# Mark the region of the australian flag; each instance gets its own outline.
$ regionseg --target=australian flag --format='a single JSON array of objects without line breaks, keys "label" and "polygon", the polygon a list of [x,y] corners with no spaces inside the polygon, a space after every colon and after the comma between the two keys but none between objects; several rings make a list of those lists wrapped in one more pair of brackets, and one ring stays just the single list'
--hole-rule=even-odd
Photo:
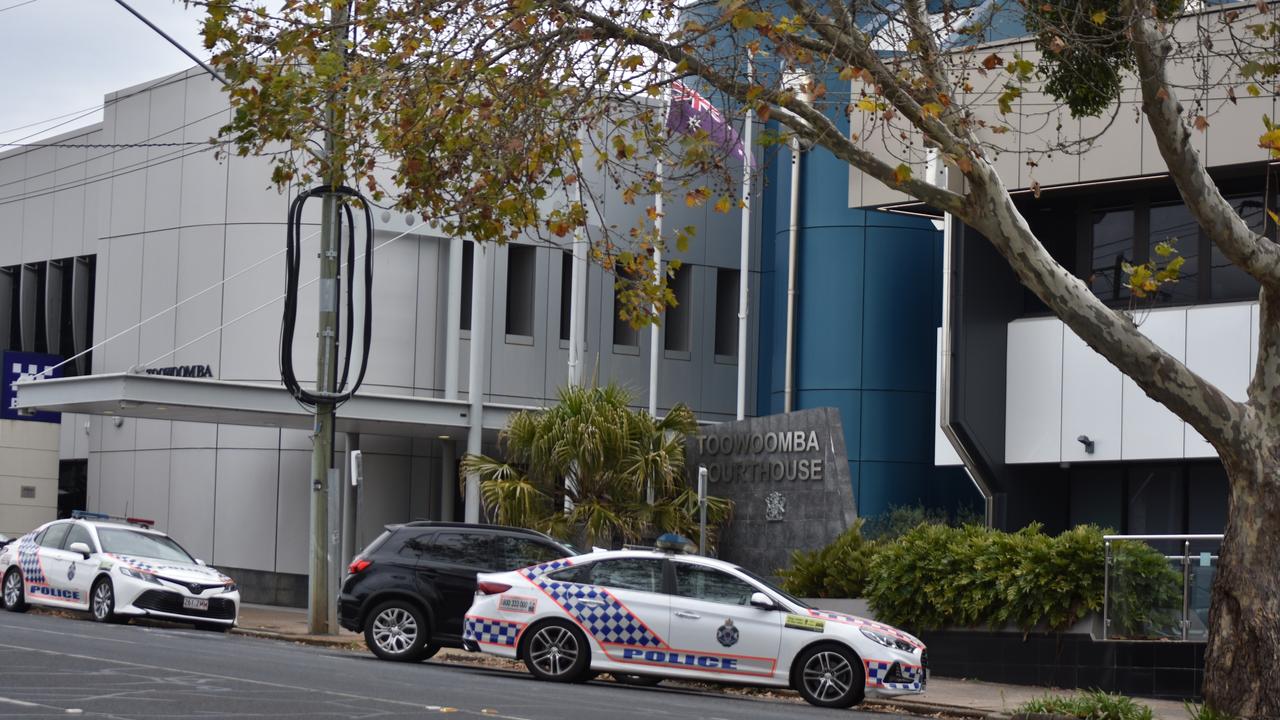
[{"label": "australian flag", "polygon": [[739,133],[726,120],[710,101],[682,82],[676,81],[672,83],[672,91],[667,119],[667,128],[669,132],[693,136],[705,131],[709,140],[727,154],[740,160],[747,158]]}]

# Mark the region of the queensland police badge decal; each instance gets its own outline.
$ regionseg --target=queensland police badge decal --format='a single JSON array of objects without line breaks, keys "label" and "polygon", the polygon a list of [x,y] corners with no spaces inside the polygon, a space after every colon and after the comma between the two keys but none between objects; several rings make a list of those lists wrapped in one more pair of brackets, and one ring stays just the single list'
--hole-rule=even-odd
[{"label": "queensland police badge decal", "polygon": [[726,619],[724,624],[717,629],[717,639],[720,644],[725,647],[730,647],[736,644],[739,638],[739,631],[734,625],[732,619]]}]

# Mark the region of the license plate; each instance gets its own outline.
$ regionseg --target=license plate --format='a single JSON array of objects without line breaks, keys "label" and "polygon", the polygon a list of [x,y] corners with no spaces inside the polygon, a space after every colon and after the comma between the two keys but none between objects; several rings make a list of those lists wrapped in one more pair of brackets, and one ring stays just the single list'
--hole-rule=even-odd
[{"label": "license plate", "polygon": [[209,607],[209,603],[208,599],[187,597],[183,599],[183,608],[188,609],[202,611],[207,611]]}]

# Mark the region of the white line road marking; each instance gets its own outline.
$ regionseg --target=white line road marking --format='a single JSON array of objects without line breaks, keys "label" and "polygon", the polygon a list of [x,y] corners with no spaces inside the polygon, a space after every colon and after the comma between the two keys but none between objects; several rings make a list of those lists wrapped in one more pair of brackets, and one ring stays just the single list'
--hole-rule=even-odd
[{"label": "white line road marking", "polygon": [[129,644],[139,644],[134,641],[96,636],[76,633],[70,633],[34,628],[18,625],[12,625],[4,624],[3,628],[44,633],[62,636],[105,641]]},{"label": "white line road marking", "polygon": [[45,706],[35,703],[2,697],[0,697],[0,703],[11,704],[26,707],[48,707],[50,706]]},{"label": "white line road marking", "polygon": [[[225,675],[180,669],[91,656],[9,644],[0,643],[0,647],[98,662],[115,664],[165,672],[171,674],[176,672],[182,674],[283,689],[312,693],[317,693],[358,700],[422,709],[423,704],[368,696],[351,693],[249,679]],[[478,711],[456,708],[456,712],[505,720],[529,720],[518,716],[502,715],[484,715]],[[51,706],[35,706],[62,710]]]}]

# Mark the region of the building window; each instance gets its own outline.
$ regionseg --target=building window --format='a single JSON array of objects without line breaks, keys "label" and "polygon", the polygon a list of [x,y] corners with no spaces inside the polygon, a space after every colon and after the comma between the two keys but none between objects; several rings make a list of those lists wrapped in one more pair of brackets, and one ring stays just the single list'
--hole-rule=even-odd
[{"label": "building window", "polygon": [[[1258,281],[1226,258],[1215,242],[1210,244],[1210,297],[1214,300],[1258,300],[1260,287]],[[1250,195],[1231,199],[1230,202],[1240,216],[1248,223],[1251,230],[1261,233],[1265,232],[1270,236],[1274,236],[1274,225],[1267,222],[1266,208],[1262,195]]]},{"label": "building window", "polygon": [[570,340],[572,316],[571,310],[572,304],[572,285],[573,255],[569,252],[562,252],[562,272],[561,279],[559,336],[560,340],[566,341]]},{"label": "building window", "polygon": [[1129,290],[1123,285],[1126,279],[1122,270],[1122,263],[1134,261],[1133,247],[1135,234],[1133,209],[1098,210],[1092,213],[1092,226],[1089,262],[1085,279],[1093,293],[1105,301],[1123,300],[1129,298]]},{"label": "building window", "polygon": [[462,272],[460,314],[460,329],[468,331],[471,329],[472,317],[472,295],[474,260],[474,246],[472,242],[465,241],[461,244],[463,248],[462,259]]},{"label": "building window", "polygon": [[536,250],[533,246],[517,245],[508,245],[508,252],[506,303],[506,335],[533,337],[533,326],[536,274]]},{"label": "building window", "polygon": [[[1199,249],[1200,235],[1198,225],[1185,205],[1179,203],[1152,207],[1149,213],[1149,227],[1147,251],[1147,259],[1155,262],[1158,269],[1162,269],[1170,259],[1177,255],[1185,259],[1179,273],[1179,281],[1161,286],[1155,297],[1155,302],[1177,304],[1190,304],[1199,301]],[[1157,245],[1165,241],[1174,247],[1176,254],[1161,258],[1156,251]]]},{"label": "building window", "polygon": [[675,298],[675,303],[666,309],[664,315],[665,332],[664,337],[664,349],[668,351],[689,352],[691,347],[691,307],[693,299],[692,282],[693,270],[691,266],[682,264],[674,272],[669,281],[669,286]]},{"label": "building window", "polygon": [[717,270],[716,293],[714,355],[733,356],[738,353],[738,341],[737,304],[739,293],[740,274],[738,270],[721,268]]},{"label": "building window", "polygon": [[620,296],[622,287],[632,282],[625,271],[618,269],[615,286],[613,306],[613,344],[617,346],[638,347],[639,341],[639,334],[637,329],[631,325],[630,321],[621,317],[622,301]]}]

